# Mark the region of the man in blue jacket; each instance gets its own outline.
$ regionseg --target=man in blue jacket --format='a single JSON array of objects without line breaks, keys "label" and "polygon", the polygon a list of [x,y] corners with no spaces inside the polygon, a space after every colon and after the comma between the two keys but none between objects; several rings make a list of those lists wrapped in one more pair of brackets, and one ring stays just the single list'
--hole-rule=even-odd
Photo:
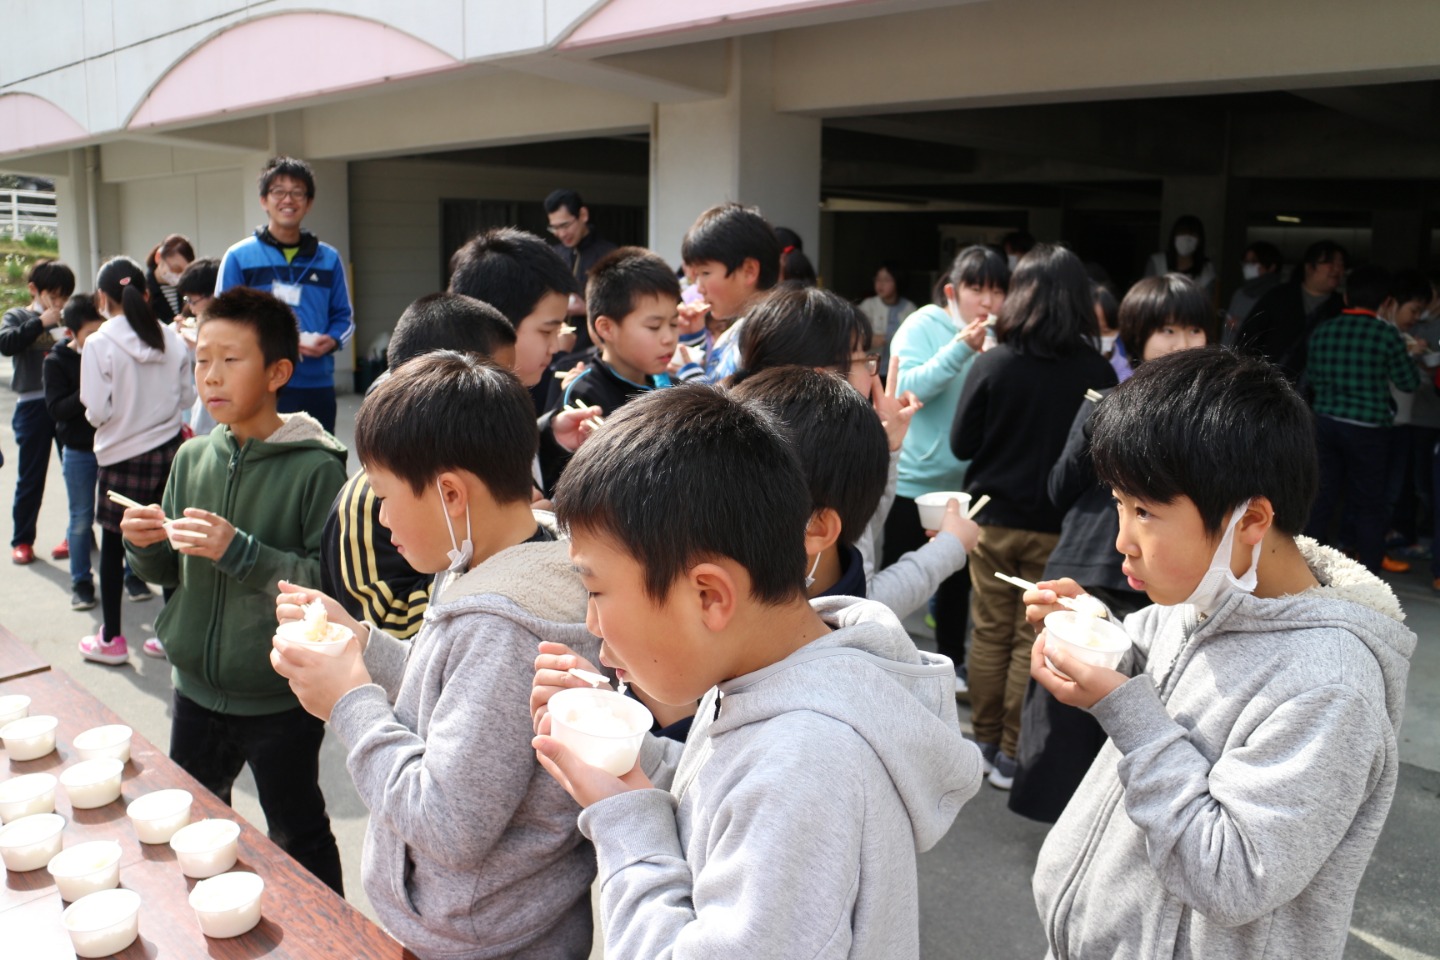
[{"label": "man in blue jacket", "polygon": [[337,250],[300,226],[312,206],[315,194],[314,172],[306,161],[279,155],[266,163],[259,177],[260,202],[268,217],[267,225],[228,249],[222,261],[215,295],[238,285],[269,292],[293,310],[300,332],[300,362],[288,384],[280,390],[278,410],[282,413],[304,411],[313,415],[329,433],[335,430],[336,406],[333,353],[347,345],[355,328],[343,262]]}]

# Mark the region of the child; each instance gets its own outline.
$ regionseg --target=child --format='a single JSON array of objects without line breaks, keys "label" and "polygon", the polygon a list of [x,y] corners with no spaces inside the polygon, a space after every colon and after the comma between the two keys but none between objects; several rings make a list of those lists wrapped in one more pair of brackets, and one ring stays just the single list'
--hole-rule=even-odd
[{"label": "child", "polygon": [[[171,465],[182,441],[182,413],[194,397],[195,380],[185,343],[171,327],[160,323],[149,308],[143,269],[131,259],[119,257],[104,264],[96,276],[96,307],[109,318],[89,339],[81,355],[80,399],[89,422],[96,428],[94,443],[99,491],[115,492],[141,503],[156,503],[165,491]],[[85,659],[114,666],[128,659],[128,644],[120,630],[122,586],[134,597],[151,595],[142,578],[135,576],[133,586],[125,584],[125,548],[121,524],[124,508],[104,495],[97,498],[96,516],[101,526],[100,587],[103,628],[79,641],[79,651]],[[152,637],[141,646],[145,655],[164,657],[163,647]]]},{"label": "child", "polygon": [[416,571],[439,575],[421,633],[410,643],[350,619],[333,599],[282,582],[277,614],[281,621],[300,618],[299,604],[322,598],[331,619],[354,630],[357,640],[335,658],[276,641],[272,661],[308,710],[325,720],[348,749],[347,764],[370,815],[361,879],[382,924],[420,956],[586,958],[592,943],[590,887],[595,871],[593,854],[575,829],[576,805],[537,765],[528,746],[531,721],[527,702],[537,642],[542,639],[596,650],[584,627],[585,595],[567,560],[566,548],[530,509],[530,465],[538,439],[530,396],[509,372],[474,355],[438,350],[408,362],[366,398],[355,423],[358,453],[382,506],[381,518]]},{"label": "child", "polygon": [[978,525],[959,514],[958,501],[952,501],[938,535],[930,543],[901,557],[896,563],[869,577],[856,541],[872,521],[886,489],[890,458],[886,433],[869,402],[836,374],[794,366],[771,368],[746,379],[731,391],[737,398],[758,404],[777,419],[797,456],[810,491],[813,512],[806,529],[807,597],[838,596],[867,597],[887,605],[901,619],[921,607],[944,578],[964,567],[965,556],[978,536]]},{"label": "child", "polygon": [[[419,631],[430,597],[432,575],[417,572],[395,548],[388,528],[379,520],[380,504],[363,469],[348,480],[332,506],[325,525],[321,562],[321,589],[336,599],[350,616],[377,624],[398,640],[409,639]],[[386,352],[391,371],[419,356],[444,348],[479,354],[506,368],[514,368],[516,332],[508,320],[489,304],[458,294],[440,293],[424,296],[407,307],[395,326]],[[390,375],[387,370],[371,387],[371,392]]]},{"label": "child", "polygon": [[[1134,645],[1120,672],[1087,664],[1049,642],[1034,644],[1031,675],[1063,702],[1090,710],[1111,737],[1041,849],[1033,889],[1053,956],[1339,957],[1345,947],[1353,899],[1393,798],[1399,763],[1397,743],[1409,657],[1416,641],[1391,590],[1356,562],[1300,537],[1317,483],[1312,416],[1277,368],[1221,350],[1190,350],[1147,362],[1096,410],[1092,442],[1096,473],[1117,497],[1125,574],[1156,603],[1124,621]],[[1052,609],[1056,594],[1075,596],[1081,587],[1066,579],[1025,595],[1033,623]]]},{"label": "child", "polygon": [[[324,724],[307,715],[267,661],[273,614],[270,586],[282,578],[310,584],[318,583],[322,528],[330,505],[345,480],[345,449],[307,413],[279,414],[277,396],[298,361],[298,332],[290,309],[269,293],[236,287],[210,302],[198,328],[195,379],[201,398],[219,426],[207,436],[189,441],[175,458],[161,505],[126,509],[122,525],[132,566],[145,579],[176,590],[154,624],[171,660],[174,689],[170,757],[228,804],[236,775],[249,763],[272,839],[330,887],[343,894],[339,855],[318,782],[318,759]],[[162,525],[168,516],[188,540],[184,548],[173,548]]]},{"label": "child", "polygon": [[763,293],[778,284],[782,247],[771,226],[755,208],[731,202],[712,207],[701,214],[682,240],[682,260],[693,274],[698,291],[708,304],[711,317],[728,325],[707,351],[705,359],[706,379],[713,383],[721,382],[735,372],[739,361],[739,334],[743,328],[745,315]]},{"label": "child", "polygon": [[[22,565],[33,563],[37,520],[42,501],[52,442],[56,441],[55,424],[46,410],[42,371],[46,353],[56,341],[63,306],[75,287],[75,276],[67,265],[53,260],[38,260],[31,268],[26,282],[32,302],[29,308],[17,307],[6,312],[0,325],[0,355],[12,357],[11,389],[17,394],[12,423],[19,454],[19,467],[13,509],[12,562]],[[68,546],[64,541],[51,552],[57,561],[68,557]]]},{"label": "child", "polygon": [[589,406],[598,406],[605,416],[630,399],[653,389],[672,385],[667,372],[675,353],[678,340],[680,289],[677,277],[661,257],[639,247],[622,247],[605,256],[592,268],[586,292],[588,320],[600,349],[599,360],[576,375],[565,388],[560,406],[568,406],[577,398]]},{"label": "child", "polygon": [[590,596],[588,625],[602,639],[601,660],[665,704],[681,704],[704,697],[686,744],[647,737],[637,766],[620,779],[583,763],[551,737],[544,705],[556,690],[582,684],[563,670],[585,663],[562,645],[542,644],[532,696],[540,734],[534,742],[540,761],[581,803],[580,829],[597,847],[606,956],[655,957],[682,951],[698,956],[903,958],[919,956],[916,854],[938,842],[981,779],[978,751],[959,734],[950,661],[918,651],[897,619],[880,604],[846,597],[807,602],[804,532],[812,504],[800,468],[767,415],[710,387],[683,386],[642,396],[617,412],[577,454],[556,492],[557,518],[571,535],[570,555]]},{"label": "child", "polygon": [[45,357],[43,375],[47,411],[55,424],[57,438],[63,446],[62,465],[69,504],[67,538],[72,589],[71,608],[78,611],[93,609],[97,602],[91,562],[98,467],[93,453],[95,430],[86,419],[85,409],[80,400],[81,352],[85,343],[106,321],[91,297],[82,294],[71,297],[62,311],[63,325],[71,332],[73,339],[56,343]]}]

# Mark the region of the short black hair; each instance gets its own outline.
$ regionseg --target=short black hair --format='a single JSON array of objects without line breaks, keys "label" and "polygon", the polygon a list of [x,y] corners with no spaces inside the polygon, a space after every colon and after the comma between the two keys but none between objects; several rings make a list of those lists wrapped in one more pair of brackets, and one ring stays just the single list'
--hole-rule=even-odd
[{"label": "short black hair", "polygon": [[1307,248],[1302,256],[1299,267],[1292,272],[1291,282],[1298,284],[1303,281],[1305,272],[1303,268],[1307,266],[1313,267],[1323,263],[1327,263],[1337,255],[1348,264],[1350,257],[1348,251],[1337,242],[1326,239],[1314,242]]},{"label": "short black hair", "polygon": [[533,404],[528,392],[511,373],[478,354],[439,349],[405,362],[366,396],[355,419],[355,441],[358,457],[367,470],[384,469],[406,483],[417,496],[442,472],[462,469],[475,475],[499,504],[530,500],[533,484],[531,466],[539,444]]},{"label": "short black hair", "polygon": [[451,258],[449,292],[475,298],[496,307],[518,329],[521,322],[534,311],[540,300],[550,293],[565,295],[580,292],[576,280],[558,254],[540,237],[514,227],[488,229],[469,240]]},{"label": "short black hair", "polygon": [[1252,243],[1246,248],[1246,252],[1253,254],[1256,260],[1260,265],[1272,270],[1281,266],[1283,262],[1283,256],[1280,250],[1275,244],[1265,241],[1257,241]]},{"label": "short black hair", "polygon": [[781,282],[801,286],[814,286],[818,284],[818,275],[813,264],[805,253],[797,248],[791,250],[782,257],[781,266]]},{"label": "short black hair", "polygon": [[639,297],[658,296],[667,298],[678,304],[681,296],[679,279],[663,258],[647,249],[634,246],[619,247],[602,258],[589,270],[586,294],[588,321],[593,326],[602,315],[618,323],[635,310]]},{"label": "short black hair", "polygon": [[77,332],[87,324],[92,323],[98,324],[105,322],[106,318],[98,309],[91,294],[81,293],[72,295],[67,301],[61,312],[64,326],[73,332]]},{"label": "short black hair", "polygon": [[1105,326],[1119,334],[1119,305],[1109,287],[1104,284],[1092,281],[1092,299],[1094,304],[1103,314],[1105,318]]},{"label": "short black hair", "polygon": [[219,271],[220,261],[215,258],[204,258],[192,261],[181,274],[176,284],[176,288],[181,297],[195,295],[208,297],[214,295]]},{"label": "short black hair", "polygon": [[1035,246],[1036,240],[1028,231],[1019,230],[1006,233],[1001,241],[1002,250],[1013,251],[1018,255],[1022,256],[1027,253]]},{"label": "short black hair", "polygon": [[295,316],[289,307],[270,293],[246,287],[234,287],[211,299],[199,321],[200,328],[210,321],[221,320],[249,327],[254,331],[267,367],[285,358],[298,367],[299,359],[298,325]]},{"label": "short black hair", "polygon": [[708,209],[699,216],[684,237],[681,250],[683,263],[692,265],[710,261],[722,263],[728,275],[740,267],[746,259],[755,259],[758,264],[757,290],[768,290],[778,282],[782,246],[773,229],[757,208],[729,202]]},{"label": "short black hair", "polygon": [[27,275],[27,283],[34,284],[38,292],[57,293],[62,297],[69,298],[76,288],[76,278],[70,267],[61,261],[53,259],[42,259],[36,261],[31,267]]},{"label": "short black hair", "polygon": [[300,182],[305,186],[308,198],[313,200],[316,191],[314,173],[312,168],[306,161],[288,156],[281,155],[269,159],[262,168],[258,178],[259,196],[265,196],[276,179],[286,177]]},{"label": "short black hair", "polygon": [[981,289],[992,288],[1005,291],[1009,288],[1011,274],[1006,257],[990,247],[978,244],[964,248],[955,256],[946,281],[958,289],[963,285]]},{"label": "short black hair", "polygon": [[848,372],[854,350],[867,350],[875,334],[870,321],[855,305],[831,291],[786,283],[770,292],[749,314],[739,333],[739,367],[734,382],[765,369],[795,365],[830,369],[844,374]]},{"label": "short black hair", "polygon": [[1179,351],[1144,364],[1098,405],[1091,421],[1091,454],[1099,481],[1128,495],[1155,503],[1171,503],[1182,495],[1194,501],[1208,535],[1217,535],[1229,511],[1255,496],[1266,496],[1274,507],[1275,527],[1287,535],[1296,535],[1305,527],[1317,489],[1318,468],[1312,414],[1279,367],[1218,347]]},{"label": "short black hair", "polygon": [[516,343],[515,327],[495,307],[471,297],[449,293],[432,293],[416,300],[407,307],[397,322],[387,348],[387,362],[391,371],[419,355],[443,349],[474,353],[493,358],[496,351]]},{"label": "short black hair", "polygon": [[1345,299],[1348,306],[1352,308],[1377,311],[1390,295],[1393,281],[1389,272],[1376,264],[1369,264],[1357,268],[1350,273],[1345,282]]},{"label": "short black hair", "polygon": [[727,557],[745,568],[751,578],[751,596],[759,603],[776,605],[804,597],[806,569],[804,534],[811,512],[810,497],[799,463],[770,416],[712,386],[683,385],[646,394],[625,404],[581,446],[559,481],[554,498],[557,520],[567,530],[581,530],[612,540],[643,567],[646,594],[659,604],[667,597],[675,581],[696,563]]},{"label": "short black hair", "polygon": [[1098,323],[1094,310],[1090,279],[1081,260],[1073,253],[1058,245],[1037,244],[1019,263],[1011,279],[1011,285],[996,326],[996,340],[1020,353],[1048,359],[1071,355],[1089,348],[1099,338]]},{"label": "short black hair", "polygon": [[1208,298],[1187,275],[1176,273],[1140,279],[1129,291],[1119,306],[1118,330],[1132,367],[1142,362],[1145,343],[1157,329],[1171,323],[1185,327],[1197,327],[1205,331],[1207,342],[1215,339],[1215,317]]},{"label": "short black hair", "polygon": [[578,217],[581,210],[585,205],[579,193],[573,189],[561,188],[551,192],[543,201],[543,207],[547,215],[555,212],[563,207],[573,216]]},{"label": "short black hair", "polygon": [[888,476],[889,453],[887,436],[872,405],[841,376],[802,366],[773,367],[745,380],[731,391],[734,397],[762,407],[778,421],[797,456],[809,488],[813,510],[834,509],[841,521],[840,544],[852,545],[870,521],[884,493]]},{"label": "short black hair", "polygon": [[1428,304],[1434,297],[1434,290],[1430,281],[1421,270],[1411,268],[1397,271],[1392,278],[1390,294],[1398,306],[1415,301],[1421,301]]}]

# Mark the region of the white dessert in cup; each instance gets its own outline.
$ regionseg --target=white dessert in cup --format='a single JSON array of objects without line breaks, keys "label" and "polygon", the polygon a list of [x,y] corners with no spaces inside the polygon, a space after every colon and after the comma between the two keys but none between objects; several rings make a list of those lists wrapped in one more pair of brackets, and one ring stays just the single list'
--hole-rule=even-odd
[{"label": "white dessert in cup", "polygon": [[952,499],[958,500],[961,516],[965,515],[971,501],[970,494],[961,492],[929,492],[915,498],[922,528],[928,530],[939,530],[948,502]]},{"label": "white dessert in cup", "polygon": [[189,895],[188,902],[195,911],[202,931],[207,937],[220,938],[237,937],[253,929],[259,922],[261,915],[261,901],[265,883],[257,874],[242,871],[222,874],[199,882]]},{"label": "white dessert in cup", "polygon": [[54,750],[58,720],[54,716],[34,715],[13,721],[0,728],[0,737],[11,761],[26,761],[40,758]]},{"label": "white dessert in cup", "polygon": [[302,620],[281,622],[276,630],[276,635],[290,643],[331,656],[337,656],[345,649],[347,641],[353,635],[352,631],[342,625],[329,622],[323,602],[316,600],[304,605],[304,616]]},{"label": "white dessert in cup", "polygon": [[122,851],[120,843],[109,840],[84,842],[65,849],[50,859],[47,867],[63,900],[73,902],[91,894],[119,886],[119,862]]},{"label": "white dessert in cup", "polygon": [[0,728],[13,721],[26,717],[32,701],[30,697],[22,694],[8,694],[0,697]]},{"label": "white dessert in cup", "polygon": [[8,870],[19,872],[35,870],[45,866],[63,847],[63,832],[66,822],[62,816],[52,813],[44,813],[20,818],[0,827],[0,858]]},{"label": "white dessert in cup", "polygon": [[112,757],[104,757],[90,760],[83,760],[63,770],[59,778],[72,807],[76,809],[92,809],[104,806],[118,799],[123,775],[124,762]]},{"label": "white dessert in cup", "polygon": [[207,535],[206,528],[213,526],[209,522],[200,518],[188,517],[180,517],[164,521],[162,525],[172,548],[177,551],[186,546],[193,546],[197,540],[204,539]]},{"label": "white dessert in cup", "polygon": [[81,760],[105,758],[119,759],[122,763],[129,761],[133,732],[131,727],[123,724],[109,724],[88,729],[75,736],[72,744]]},{"label": "white dessert in cup", "polygon": [[585,762],[620,777],[634,768],[645,733],[653,726],[653,717],[643,704],[618,692],[587,688],[569,688],[553,695],[548,705],[551,722],[551,735]]},{"label": "white dessert in cup", "polygon": [[190,878],[205,879],[223,873],[233,867],[238,857],[238,837],[241,829],[236,822],[226,819],[203,819],[181,828],[170,840],[170,845],[177,855],[183,873]]},{"label": "white dessert in cup", "polygon": [[167,844],[177,831],[189,823],[193,798],[188,791],[181,789],[162,789],[139,797],[127,806],[127,811],[140,842],[150,844]]},{"label": "white dessert in cup", "polygon": [[54,812],[56,777],[47,773],[35,773],[10,778],[0,783],[0,822],[8,823],[26,816]]},{"label": "white dessert in cup", "polygon": [[[1087,663],[1114,670],[1131,646],[1131,640],[1124,629],[1107,618],[1069,610],[1048,613],[1044,620],[1047,639],[1063,646],[1067,653]],[[1048,667],[1062,677],[1067,676],[1057,669],[1047,655],[1046,662]]]},{"label": "white dessert in cup", "polygon": [[128,889],[109,889],[87,895],[72,904],[62,915],[62,923],[70,937],[76,954],[82,958],[95,958],[108,957],[125,950],[138,938],[140,895]]}]

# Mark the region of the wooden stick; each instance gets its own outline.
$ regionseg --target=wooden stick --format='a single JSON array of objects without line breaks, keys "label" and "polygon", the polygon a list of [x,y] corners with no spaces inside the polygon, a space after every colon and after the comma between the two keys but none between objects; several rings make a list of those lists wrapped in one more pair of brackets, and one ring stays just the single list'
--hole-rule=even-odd
[{"label": "wooden stick", "polygon": [[1086,389],[1084,396],[1085,399],[1093,403],[1098,403],[1104,399],[1103,395],[1093,389]]},{"label": "wooden stick", "polygon": [[110,489],[106,494],[107,498],[114,502],[127,507],[142,508],[147,506]]},{"label": "wooden stick", "polygon": [[[1011,576],[999,571],[994,572],[995,577],[1024,590],[1039,590],[1038,585],[1020,578]],[[1072,610],[1079,611],[1080,607],[1067,597],[1057,596],[1057,601],[1060,605]]]},{"label": "wooden stick", "polygon": [[966,514],[966,519],[972,519],[989,503],[991,499],[990,495],[986,494],[981,496],[978,501],[974,503]]}]

